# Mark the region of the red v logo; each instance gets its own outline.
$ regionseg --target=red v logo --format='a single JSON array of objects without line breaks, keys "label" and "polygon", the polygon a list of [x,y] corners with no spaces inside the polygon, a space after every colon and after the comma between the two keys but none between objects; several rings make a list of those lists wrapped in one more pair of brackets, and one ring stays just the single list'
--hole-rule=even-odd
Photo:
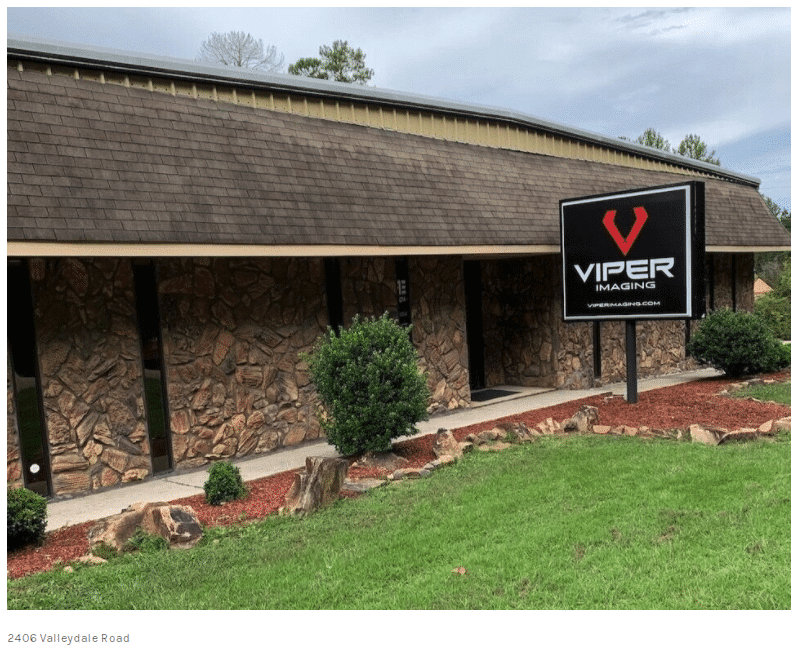
[{"label": "red v logo", "polygon": [[606,212],[602,222],[625,257],[627,255],[641,230],[648,217],[647,213],[643,207],[635,207],[633,211],[635,215],[635,221],[628,235],[624,238],[615,224],[616,210],[610,210]]}]

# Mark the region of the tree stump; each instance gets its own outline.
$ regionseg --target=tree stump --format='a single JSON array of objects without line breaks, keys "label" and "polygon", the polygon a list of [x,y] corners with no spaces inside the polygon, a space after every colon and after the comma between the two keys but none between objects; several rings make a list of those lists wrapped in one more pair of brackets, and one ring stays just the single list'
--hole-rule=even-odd
[{"label": "tree stump", "polygon": [[284,504],[279,511],[283,514],[293,515],[300,514],[308,514],[333,503],[338,496],[347,472],[349,463],[345,458],[306,457],[306,470],[296,474],[293,484],[285,498]]}]

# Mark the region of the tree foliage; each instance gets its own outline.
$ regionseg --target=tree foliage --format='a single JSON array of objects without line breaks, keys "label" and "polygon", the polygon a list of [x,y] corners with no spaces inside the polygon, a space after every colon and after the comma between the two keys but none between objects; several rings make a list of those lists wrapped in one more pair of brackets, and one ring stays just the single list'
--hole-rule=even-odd
[{"label": "tree foliage", "polygon": [[[784,267],[790,268],[791,255],[789,251],[755,253],[755,277],[760,278],[775,290],[779,284]],[[768,197],[762,196],[768,208],[779,223],[789,232],[791,231],[791,214],[789,210],[782,208]]]},{"label": "tree foliage", "polygon": [[308,57],[300,59],[288,67],[288,72],[291,74],[333,81],[361,84],[365,84],[374,76],[374,71],[366,67],[365,56],[361,49],[350,47],[347,41],[335,40],[331,46],[323,45],[319,48],[319,57]]},{"label": "tree foliage", "polygon": [[219,63],[229,66],[246,68],[268,72],[280,72],[284,65],[284,55],[278,52],[275,46],[264,46],[263,41],[243,32],[237,31],[231,31],[224,34],[215,32],[201,45],[199,56],[200,60],[212,63]]},{"label": "tree foliage", "polygon": [[[682,140],[677,148],[672,148],[668,140],[653,128],[648,127],[645,132],[636,138],[633,142],[646,146],[692,158],[719,166],[721,161],[714,157],[715,151],[708,152],[708,145],[702,141],[698,135],[689,134]],[[626,137],[619,137],[623,140],[631,140]]]},{"label": "tree foliage", "polygon": [[670,152],[671,148],[669,141],[663,137],[654,128],[648,128],[645,132],[636,139],[635,142],[642,145]]},{"label": "tree foliage", "polygon": [[363,319],[356,315],[351,326],[337,333],[331,329],[318,340],[311,355],[307,357],[311,378],[324,409],[320,422],[329,442],[343,455],[359,454],[368,451],[384,451],[390,449],[392,439],[417,433],[416,423],[426,418],[429,393],[425,375],[417,369],[417,354],[409,339],[410,329],[401,327],[385,313],[380,319]]},{"label": "tree foliage", "polygon": [[720,160],[714,157],[715,150],[708,152],[708,145],[702,141],[699,135],[689,134],[681,141],[675,153],[719,166],[720,166]]}]

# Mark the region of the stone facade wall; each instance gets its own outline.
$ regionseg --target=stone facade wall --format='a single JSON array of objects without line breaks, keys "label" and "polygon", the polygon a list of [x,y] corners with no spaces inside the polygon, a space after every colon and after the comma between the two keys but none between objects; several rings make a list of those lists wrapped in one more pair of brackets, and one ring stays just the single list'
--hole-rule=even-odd
[{"label": "stone facade wall", "polygon": [[[241,259],[180,258],[156,261],[174,468],[193,468],[221,458],[240,457],[320,438],[316,396],[300,353],[309,351],[328,325],[324,260],[301,258]],[[132,267],[129,260],[63,258],[30,262],[40,372],[54,492],[59,497],[142,479],[152,472],[145,417],[141,358]],[[594,386],[592,323],[563,323],[561,315],[558,255],[482,261],[486,384],[586,388]],[[432,393],[430,413],[470,406],[463,263],[460,257],[408,257],[409,291],[415,344]],[[341,259],[343,314],[348,325],[355,314],[397,316],[397,294],[394,258],[357,258]],[[694,365],[684,357],[685,321],[638,322],[639,376],[665,374]],[[625,380],[624,322],[602,323],[602,382]],[[23,483],[14,403],[12,373],[9,367],[7,385],[7,477],[10,485]],[[738,309],[752,309],[753,254],[737,254]],[[716,306],[731,306],[731,255],[714,254]]]},{"label": "stone facade wall", "polygon": [[429,413],[466,407],[470,405],[470,397],[463,269],[461,257],[409,257],[409,269],[411,314],[413,326],[412,338],[420,357],[420,367],[428,373],[428,385],[432,394]]},{"label": "stone facade wall", "polygon": [[320,259],[279,258],[249,259],[196,259],[161,259],[157,266],[174,463],[177,469],[201,466],[212,460],[265,452],[321,437],[316,417],[318,402],[308,374],[308,365],[300,359],[300,352],[308,352],[329,323],[326,306],[324,262]]},{"label": "stone facade wall", "polygon": [[151,466],[144,412],[141,353],[137,327],[132,269],[128,260],[106,258],[88,259],[31,260],[31,281],[46,428],[49,444],[54,495],[78,493],[141,479],[150,474]]},{"label": "stone facade wall", "polygon": [[[519,259],[482,261],[486,385],[550,386],[570,389],[589,388],[596,384],[593,357],[593,328],[590,322],[565,323],[562,319],[561,306],[560,260],[556,254]],[[685,321],[638,321],[638,376],[647,377],[685,369],[694,363],[685,359]],[[625,329],[623,321],[601,322],[601,382],[613,382],[625,379]],[[747,274],[747,265],[743,264],[743,275]]]},{"label": "stone facade wall", "polygon": [[734,255],[730,253],[714,253],[707,256],[707,263],[712,262],[713,270],[713,284],[709,283],[709,277],[707,277],[707,307],[711,309],[732,308],[732,257],[734,257],[734,274],[736,281],[736,310],[753,311],[754,253],[738,253]]},{"label": "stone facade wall", "polygon": [[393,318],[398,319],[395,260],[391,258],[376,258],[343,258],[340,264],[344,324],[349,327],[355,315],[376,317],[380,316],[386,311]]},{"label": "stone facade wall", "polygon": [[483,288],[482,309],[485,350],[485,382],[487,387],[502,385],[541,386],[554,386],[557,382],[554,373],[557,356],[569,356],[559,351],[554,342],[556,321],[560,320],[559,307],[555,300],[557,288],[557,256],[549,255],[519,259],[484,260],[481,266]]},{"label": "stone facade wall", "polygon": [[14,394],[13,375],[11,364],[10,351],[7,355],[7,486],[13,488],[23,486],[21,452],[19,435],[17,424],[14,400]]}]

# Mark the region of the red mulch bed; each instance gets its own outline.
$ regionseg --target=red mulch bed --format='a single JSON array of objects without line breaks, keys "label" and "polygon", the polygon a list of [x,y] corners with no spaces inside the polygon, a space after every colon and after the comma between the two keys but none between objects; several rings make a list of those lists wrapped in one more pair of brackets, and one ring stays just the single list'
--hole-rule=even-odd
[{"label": "red mulch bed", "polygon": [[[639,393],[637,404],[631,405],[622,397],[603,394],[455,430],[453,435],[460,441],[469,433],[491,428],[499,422],[522,422],[532,427],[549,417],[559,421],[569,418],[583,405],[591,404],[599,408],[599,423],[615,427],[622,425],[637,427],[644,425],[655,429],[684,428],[695,423],[729,429],[756,427],[769,420],[790,416],[790,407],[725,397],[718,394],[732,381],[721,377]],[[205,526],[229,525],[257,520],[277,511],[290,487],[296,471],[288,471],[247,483],[249,493],[246,498],[219,506],[206,505],[203,493],[170,502],[192,506]],[[41,547],[29,546],[7,556],[7,577],[17,578],[49,569],[55,565],[75,560],[88,552],[87,532],[94,522],[89,522],[63,528],[47,534],[45,542]],[[434,459],[433,447],[434,433],[395,444],[392,451],[409,460],[411,467],[418,467]],[[348,474],[353,477],[382,477],[387,471],[376,468],[352,468]],[[790,380],[790,371],[762,376],[766,379]],[[343,491],[342,497],[352,497],[357,494]]]}]

